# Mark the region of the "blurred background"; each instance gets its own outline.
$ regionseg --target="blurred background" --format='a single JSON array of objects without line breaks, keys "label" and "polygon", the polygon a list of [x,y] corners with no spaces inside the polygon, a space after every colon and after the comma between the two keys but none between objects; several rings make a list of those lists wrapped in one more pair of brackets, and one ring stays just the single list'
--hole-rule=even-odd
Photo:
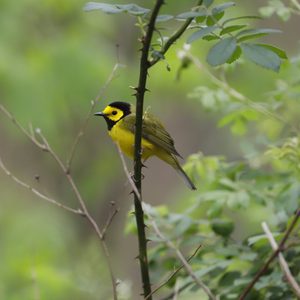
[{"label": "blurred background", "polygon": [[[122,100],[134,103],[133,91],[128,87],[137,85],[139,58],[138,30],[135,25],[136,19],[127,15],[105,15],[99,12],[86,13],[82,9],[86,0],[24,0],[18,1],[0,0],[0,103],[4,104],[25,127],[40,128],[58,155],[65,161],[69,156],[73,142],[90,108],[91,102],[96,96],[117,62],[126,65],[117,74],[96,106],[97,112],[113,101]],[[0,299],[87,299],[111,299],[109,275],[96,236],[85,220],[50,205],[18,185],[0,171]],[[116,148],[107,135],[106,125],[101,118],[92,117],[77,148],[71,170],[75,180],[91,212],[102,227],[105,223],[114,203],[121,209],[110,227],[107,239],[117,277],[132,284],[138,296],[139,290],[136,237],[124,234],[125,222],[132,203],[131,189],[124,174]],[[150,72],[145,106],[160,118],[176,141],[176,147],[183,157],[200,151],[207,155],[222,155],[230,160],[241,157],[245,154],[239,138],[232,135],[227,127],[219,128],[216,121],[219,116],[205,112],[199,101],[187,96],[197,85],[210,85],[208,79],[193,66],[183,72],[179,81],[175,79],[180,63],[176,55],[184,44],[184,38],[168,52],[167,62],[158,63]],[[7,167],[18,177],[39,190],[61,202],[77,208],[77,201],[61,171],[48,154],[37,149],[4,115],[0,113],[0,154]],[[153,205],[165,203],[173,209],[183,206],[182,199],[194,197],[170,167],[155,159],[150,159],[144,172],[144,200]],[[255,99],[270,89],[272,80],[278,75],[250,64],[246,64],[230,73],[229,79],[235,88]],[[284,33],[266,38],[292,55],[298,51],[297,30],[292,30],[300,25],[295,17],[288,23],[280,22],[276,17],[258,22],[264,26],[281,29]],[[169,1],[163,8],[163,13],[176,14],[189,10],[195,1]],[[258,14],[258,8],[268,1],[238,1],[236,10],[249,14]],[[204,42],[194,43],[192,50],[204,63],[207,46]],[[176,23],[170,22],[161,24],[166,28],[166,34],[176,28]],[[140,1],[136,4],[150,8],[154,1]]]}]

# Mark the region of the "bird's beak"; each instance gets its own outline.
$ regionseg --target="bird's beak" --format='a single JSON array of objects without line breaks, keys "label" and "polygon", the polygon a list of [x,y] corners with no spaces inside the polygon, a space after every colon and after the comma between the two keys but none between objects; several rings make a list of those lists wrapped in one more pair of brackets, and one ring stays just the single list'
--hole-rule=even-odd
[{"label": "bird's beak", "polygon": [[106,115],[102,112],[97,112],[93,114],[96,116],[100,116],[104,117]]}]

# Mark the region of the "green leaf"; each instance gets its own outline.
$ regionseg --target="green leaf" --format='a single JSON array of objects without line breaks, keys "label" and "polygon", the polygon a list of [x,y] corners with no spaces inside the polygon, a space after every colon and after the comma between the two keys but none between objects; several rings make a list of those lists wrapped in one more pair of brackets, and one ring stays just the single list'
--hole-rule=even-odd
[{"label": "green leaf", "polygon": [[211,6],[214,1],[215,0],[203,0],[203,4],[208,8],[210,6]]},{"label": "green leaf", "polygon": [[259,43],[260,44],[256,44],[270,50],[277,54],[281,59],[288,59],[288,58],[284,50],[281,49],[272,45],[267,44],[263,44]]},{"label": "green leaf", "polygon": [[219,280],[219,284],[221,287],[225,287],[229,286],[234,284],[233,283],[236,279],[241,278],[241,273],[237,271],[229,271],[231,272],[226,272]]},{"label": "green leaf", "polygon": [[109,4],[105,3],[89,2],[84,5],[84,9],[85,11],[100,10],[104,12],[105,13],[110,14],[114,14],[121,13],[122,11],[122,10],[118,8],[114,5]]},{"label": "green leaf", "polygon": [[247,43],[243,43],[242,42],[241,47],[246,58],[247,59],[257,64],[258,65],[271,70],[278,72],[280,68],[281,61],[278,55],[272,51],[260,45]]},{"label": "green leaf", "polygon": [[84,11],[100,10],[105,13],[110,14],[115,14],[125,12],[135,16],[138,16],[147,14],[150,10],[151,9],[144,8],[139,6],[135,4],[124,4],[126,5],[116,4],[112,5],[112,4],[93,2],[88,2],[84,7]]},{"label": "green leaf", "polygon": [[236,43],[236,39],[232,37],[230,37],[220,41],[211,48],[207,56],[207,61],[210,65],[215,66],[217,66],[225,63],[233,54],[236,49],[237,45]]},{"label": "green leaf", "polygon": [[189,38],[188,36],[187,43],[189,43],[189,44],[196,40],[201,38],[209,34],[218,28],[217,26],[210,26],[208,27],[202,28],[198,31],[194,32]]},{"label": "green leaf", "polygon": [[244,120],[241,118],[237,118],[233,123],[230,128],[233,134],[241,136],[245,134],[247,131],[246,125]]},{"label": "green leaf", "polygon": [[176,16],[176,19],[188,19],[197,17],[202,16],[207,16],[207,14],[206,10],[201,10],[199,11],[193,11],[182,13]]},{"label": "green leaf", "polygon": [[215,233],[224,237],[229,237],[231,233],[232,233],[234,229],[234,225],[233,221],[225,219],[215,219],[211,221],[211,227],[212,229]]},{"label": "green leaf", "polygon": [[230,7],[235,6],[235,2],[226,2],[228,3],[224,3],[216,6],[212,9],[212,14],[215,15],[219,13],[224,11],[225,10]]},{"label": "green leaf", "polygon": [[276,11],[275,7],[267,6],[259,8],[259,13],[264,17],[271,17],[274,13]]},{"label": "green leaf", "polygon": [[116,4],[116,7],[120,8],[123,12],[126,12],[133,15],[138,16],[148,14],[146,13],[150,12],[150,9],[144,8],[139,6],[135,4],[128,4],[122,5]]},{"label": "green leaf", "polygon": [[206,21],[206,25],[208,26],[212,26],[212,25],[216,24],[216,22],[220,20],[224,15],[224,12],[220,12],[220,13],[213,15],[208,16]]},{"label": "green leaf", "polygon": [[276,29],[264,28],[261,28],[257,29],[251,29],[240,31],[236,36],[237,39],[238,37],[238,42],[241,42],[248,39],[255,38],[266,35],[270,33],[280,33],[281,31]]},{"label": "green leaf", "polygon": [[292,10],[288,7],[283,7],[279,9],[276,12],[277,15],[284,21],[288,21],[290,19],[292,12]]},{"label": "green leaf", "polygon": [[238,59],[240,58],[242,51],[240,47],[241,46],[237,46],[237,47],[230,58],[225,62],[229,64],[230,64],[234,62]]},{"label": "green leaf", "polygon": [[248,25],[234,25],[226,27],[221,30],[220,35],[222,35],[236,31],[243,28],[247,26]]},{"label": "green leaf", "polygon": [[215,35],[206,35],[208,36],[204,36],[202,39],[207,41],[218,40],[219,40],[219,37]]},{"label": "green leaf", "polygon": [[262,19],[261,17],[252,15],[248,15],[246,16],[242,16],[238,17],[230,18],[224,21],[222,25],[224,26],[226,24],[230,22],[231,22],[244,19]]},{"label": "green leaf", "polygon": [[156,22],[165,22],[170,20],[174,18],[174,16],[170,15],[158,15],[156,19]]}]

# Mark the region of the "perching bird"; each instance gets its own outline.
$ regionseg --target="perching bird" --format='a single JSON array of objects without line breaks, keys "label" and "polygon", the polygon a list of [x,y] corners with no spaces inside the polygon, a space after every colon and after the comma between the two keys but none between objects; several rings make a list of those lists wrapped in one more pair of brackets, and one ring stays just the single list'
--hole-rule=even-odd
[{"label": "perching bird", "polygon": [[[145,113],[143,118],[142,135],[142,158],[145,162],[150,156],[156,156],[170,165],[171,165],[184,180],[187,185],[190,189],[195,190],[196,187],[181,167],[178,161],[177,156],[181,157],[175,148],[173,139],[158,119],[147,113]],[[104,117],[107,124],[109,136],[117,143],[125,154],[131,158],[134,156],[134,150],[135,114],[135,109],[131,104],[124,102],[113,102],[106,107],[102,112],[95,113],[95,115]]]}]

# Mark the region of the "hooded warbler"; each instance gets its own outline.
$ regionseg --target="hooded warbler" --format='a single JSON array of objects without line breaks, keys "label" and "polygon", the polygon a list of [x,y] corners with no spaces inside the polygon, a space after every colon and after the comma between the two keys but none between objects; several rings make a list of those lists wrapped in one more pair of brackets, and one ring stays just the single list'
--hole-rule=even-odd
[{"label": "hooded warbler", "polygon": [[[179,164],[177,157],[181,157],[175,148],[173,139],[158,119],[146,112],[143,117],[142,136],[142,158],[145,162],[150,156],[156,156],[168,164],[172,166],[183,179],[188,187],[193,190],[196,190],[195,186]],[[114,102],[105,107],[105,109],[101,112],[94,113],[95,115],[104,117],[107,124],[108,132],[113,141],[117,143],[125,154],[131,158],[134,156],[134,150],[135,114],[135,109],[133,105],[125,102]]]}]

